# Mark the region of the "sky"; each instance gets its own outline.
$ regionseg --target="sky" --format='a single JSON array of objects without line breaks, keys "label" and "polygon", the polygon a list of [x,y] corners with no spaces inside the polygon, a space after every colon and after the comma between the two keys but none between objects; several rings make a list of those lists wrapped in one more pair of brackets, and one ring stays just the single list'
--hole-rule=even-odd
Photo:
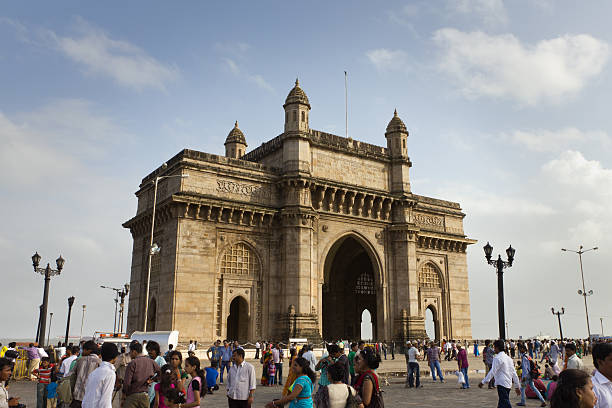
[{"label": "sky", "polygon": [[610,58],[612,3],[601,1],[582,2],[542,0],[433,0],[429,1],[281,2],[171,2],[147,1],[88,3],[74,1],[3,4],[0,18],[0,211],[4,214],[0,236],[0,260],[3,266],[3,337],[34,337],[44,280],[32,270],[30,256],[38,250],[44,265],[61,255],[67,260],[62,274],[51,281],[49,311],[54,313],[51,338],[64,333],[68,296],[76,296],[71,335],[80,335],[81,305],[86,304],[83,333],[113,329],[114,294],[99,285],[120,287],[129,280],[132,238],[121,224],[136,214],[136,191],[142,178],[183,148],[223,155],[225,138],[237,119],[251,149],[283,132],[283,102],[297,76],[312,105],[311,128],[344,136],[344,71],[348,71],[348,133],[354,139],[385,146],[384,131],[396,108],[409,129],[412,192],[461,203],[466,234],[479,242],[467,248],[473,337],[481,338],[497,336],[496,273],[485,261],[482,246],[489,240],[496,256],[511,244],[516,250],[515,264],[504,273],[506,312],[510,337],[558,334],[557,321],[550,308],[566,308],[563,323],[565,336],[587,336],[578,257],[560,248],[599,247],[583,256],[586,288],[595,292],[588,299],[592,333],[599,333],[602,316],[605,334],[612,334],[612,317],[604,289],[612,285],[611,263],[612,197],[612,116],[609,112],[612,78]]}]

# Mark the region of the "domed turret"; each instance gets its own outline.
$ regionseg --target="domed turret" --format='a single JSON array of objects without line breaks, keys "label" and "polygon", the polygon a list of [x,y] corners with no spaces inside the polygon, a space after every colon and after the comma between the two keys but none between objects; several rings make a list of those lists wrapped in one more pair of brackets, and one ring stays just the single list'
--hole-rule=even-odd
[{"label": "domed turret", "polygon": [[283,106],[285,110],[285,132],[290,131],[308,131],[309,127],[309,112],[311,108],[307,95],[300,86],[298,78],[296,80],[294,86],[289,93]]},{"label": "domed turret", "polygon": [[387,140],[387,146],[389,154],[394,158],[403,157],[407,157],[407,138],[409,134],[407,130],[406,126],[397,113],[395,109],[394,115],[387,126],[385,136]]},{"label": "domed turret", "polygon": [[224,144],[225,146],[225,156],[232,158],[239,158],[245,154],[247,145],[245,136],[243,132],[238,128],[238,121],[236,121],[233,129],[229,133]]}]

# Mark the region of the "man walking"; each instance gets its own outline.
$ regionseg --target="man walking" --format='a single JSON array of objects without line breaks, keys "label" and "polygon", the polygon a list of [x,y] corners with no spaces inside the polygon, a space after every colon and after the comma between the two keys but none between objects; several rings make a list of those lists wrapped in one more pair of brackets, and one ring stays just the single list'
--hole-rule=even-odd
[{"label": "man walking", "polygon": [[85,386],[88,378],[93,371],[100,366],[101,361],[97,354],[98,348],[94,341],[88,341],[83,344],[83,349],[81,357],[77,359],[74,368],[76,379],[73,392],[73,399],[70,406],[72,408],[81,408],[81,403],[84,397],[85,391]]},{"label": "man walking", "polygon": [[[215,369],[218,373],[219,369],[221,360],[221,341],[217,340],[206,352],[208,358],[210,362],[210,367]],[[216,379],[220,376],[217,374]]]},{"label": "man walking", "polygon": [[516,405],[521,406],[525,406],[525,393],[527,386],[532,389],[538,398],[541,402],[541,407],[545,407],[546,405],[545,399],[543,397],[535,386],[534,383],[534,378],[532,377],[531,368],[532,358],[528,355],[528,351],[524,344],[519,344],[519,351],[521,355],[521,365],[522,373],[521,378],[522,382],[521,393],[521,402]]},{"label": "man walking", "polygon": [[160,367],[155,361],[147,356],[142,355],[142,345],[137,342],[132,342],[129,347],[133,357],[131,362],[127,365],[123,387],[123,392],[126,397],[122,408],[149,408],[150,405],[148,393],[149,387],[153,380],[155,374],[160,375]]},{"label": "man walking", "polygon": [[517,396],[521,394],[520,388],[521,389],[518,377],[514,368],[513,360],[504,351],[504,340],[496,340],[493,344],[495,355],[492,364],[492,366],[488,373],[478,386],[481,389],[485,383],[489,383],[494,378],[498,393],[498,408],[511,408],[511,404],[509,398],[509,393],[513,383],[515,384]]},{"label": "man walking", "polygon": [[317,361],[312,350],[312,346],[308,345],[304,345],[302,350],[307,350],[303,353],[302,357],[309,361],[310,367],[313,371],[314,373],[317,362]]},{"label": "man walking", "polygon": [[350,378],[350,386],[354,385],[355,380],[356,376],[354,363],[354,359],[358,350],[357,345],[358,347],[357,343],[352,342],[350,346],[350,351],[348,355],[349,368]]},{"label": "man walking", "polygon": [[441,355],[440,347],[434,344],[434,342],[430,342],[429,347],[426,354],[428,364],[430,368],[432,376],[434,383],[436,380],[436,373],[438,374],[441,383],[444,383],[444,378],[441,371],[440,361]]},{"label": "man walking", "polygon": [[223,384],[223,375],[225,370],[227,370],[227,374],[229,375],[231,365],[232,355],[232,349],[229,344],[227,340],[224,339],[223,346],[220,350],[221,361],[220,362],[220,384]]},{"label": "man walking", "polygon": [[259,341],[256,341],[255,345],[256,351],[255,357],[254,357],[256,360],[259,359],[261,347],[261,345]]},{"label": "man walking", "polygon": [[420,369],[417,358],[420,354],[417,348],[412,345],[411,342],[407,342],[406,348],[407,348],[406,354],[407,368],[407,381],[405,387],[408,388],[413,388],[415,384],[414,378],[416,375],[416,388],[421,388],[422,386],[420,383]]},{"label": "man walking", "polygon": [[255,370],[253,366],[244,360],[245,354],[244,349],[240,348],[233,351],[232,359],[234,363],[230,369],[228,376],[227,388],[228,408],[250,408],[253,402],[256,385]]},{"label": "man walking", "polygon": [[282,380],[282,374],[284,354],[280,344],[278,342],[275,346],[276,353],[272,350],[274,362],[276,370],[276,381],[279,385],[283,385]]},{"label": "man walking", "polygon": [[567,358],[567,369],[577,369],[584,370],[584,365],[581,359],[577,356],[576,351],[576,345],[573,343],[568,343],[565,347]]},{"label": "man walking", "polygon": [[112,408],[113,391],[115,386],[116,378],[115,368],[114,364],[119,353],[116,345],[111,343],[103,343],[101,348],[102,364],[92,372],[86,382],[84,396],[82,402],[82,408]]},{"label": "man walking", "polygon": [[466,349],[464,349],[460,343],[456,345],[458,350],[457,356],[458,368],[463,374],[465,383],[462,386],[463,389],[467,389],[470,388],[468,374],[468,368],[469,366]]},{"label": "man walking", "polygon": [[[496,352],[490,345],[490,340],[485,340],[485,347],[482,352],[483,362],[485,366],[485,377],[492,368],[493,360],[495,356]],[[494,380],[491,380],[488,385],[488,389],[494,388]],[[503,344],[502,347],[503,350]]]}]

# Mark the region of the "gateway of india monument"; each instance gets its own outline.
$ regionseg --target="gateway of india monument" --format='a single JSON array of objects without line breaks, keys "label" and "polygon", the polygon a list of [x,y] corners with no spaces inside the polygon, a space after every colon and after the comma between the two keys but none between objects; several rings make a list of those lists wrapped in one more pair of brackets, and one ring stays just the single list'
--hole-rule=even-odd
[{"label": "gateway of india monument", "polygon": [[[411,191],[408,130],[396,111],[385,129],[386,148],[311,129],[309,99],[297,81],[284,102],[284,132],[247,153],[247,139],[236,123],[227,136],[224,156],[184,149],[143,179],[136,194],[138,201],[136,216],[123,224],[133,236],[128,325],[128,332],[142,330],[146,319],[148,330],[179,330],[181,342],[193,338],[204,344],[223,338],[254,342],[260,339],[286,341],[290,338],[307,338],[309,342],[360,338],[362,318],[371,317],[373,339],[384,341],[426,338],[425,319],[428,309],[433,317],[436,338],[471,339],[471,325],[466,248],[477,241],[466,238],[463,229],[464,214],[458,203],[417,195]],[[174,177],[159,180],[155,212],[154,243],[161,249],[152,256],[147,313],[145,307],[155,178],[183,174],[188,178]]]}]

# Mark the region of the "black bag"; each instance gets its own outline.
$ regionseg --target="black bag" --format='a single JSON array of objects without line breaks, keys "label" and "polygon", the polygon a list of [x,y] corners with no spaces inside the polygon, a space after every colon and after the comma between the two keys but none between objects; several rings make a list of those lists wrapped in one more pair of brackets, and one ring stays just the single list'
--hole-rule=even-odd
[{"label": "black bag", "polygon": [[348,394],[345,407],[348,408],[358,408],[361,402],[361,401],[357,396],[352,393],[352,389],[351,387],[347,385]]}]

